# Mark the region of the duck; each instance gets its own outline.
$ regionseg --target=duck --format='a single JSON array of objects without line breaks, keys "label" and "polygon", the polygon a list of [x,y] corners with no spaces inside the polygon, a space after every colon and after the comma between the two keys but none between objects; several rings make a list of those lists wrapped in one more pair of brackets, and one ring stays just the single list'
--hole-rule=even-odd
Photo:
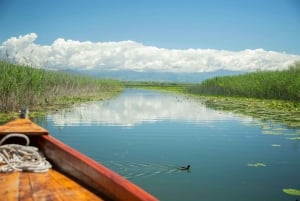
[{"label": "duck", "polygon": [[189,170],[191,166],[189,165],[185,166],[183,166],[179,168],[180,170],[184,171],[188,171]]}]

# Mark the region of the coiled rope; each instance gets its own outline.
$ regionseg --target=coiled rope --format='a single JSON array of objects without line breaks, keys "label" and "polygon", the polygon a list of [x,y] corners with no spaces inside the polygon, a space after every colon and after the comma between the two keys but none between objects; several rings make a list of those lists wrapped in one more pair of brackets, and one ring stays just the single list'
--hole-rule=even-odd
[{"label": "coiled rope", "polygon": [[[41,172],[47,172],[50,167],[51,169],[51,164],[39,153],[37,147],[29,146],[30,141],[27,135],[14,133],[15,134],[10,134],[2,138],[0,142],[0,172],[5,173],[16,171],[20,171]],[[2,145],[6,140],[13,137],[20,137],[26,139],[26,145],[8,144]]]}]

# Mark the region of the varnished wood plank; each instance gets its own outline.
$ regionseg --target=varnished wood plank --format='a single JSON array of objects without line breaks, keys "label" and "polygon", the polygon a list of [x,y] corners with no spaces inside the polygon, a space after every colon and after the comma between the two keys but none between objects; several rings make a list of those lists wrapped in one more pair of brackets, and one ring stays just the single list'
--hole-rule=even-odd
[{"label": "varnished wood plank", "polygon": [[33,196],[34,200],[42,200],[53,201],[51,200],[60,201],[67,200],[57,194],[56,190],[57,182],[52,179],[51,174],[53,174],[54,170],[49,170],[48,172],[36,175],[37,174],[30,174],[30,181],[33,192]]},{"label": "varnished wood plank", "polygon": [[26,173],[21,173],[20,175],[19,190],[19,194],[20,200],[25,201],[34,201],[33,198],[33,192],[31,187],[29,173],[24,172]]},{"label": "varnished wood plank", "polygon": [[53,201],[51,200],[60,201],[66,201],[70,200],[75,201],[84,201],[93,200],[98,201],[103,200],[97,196],[83,187],[79,184],[62,174],[52,169],[45,173],[38,174],[36,173],[30,173],[29,178],[30,176],[30,184],[32,189],[33,195],[34,200],[42,200]]},{"label": "varnished wood plank", "polygon": [[52,173],[53,180],[54,180],[59,184],[64,184],[55,190],[62,196],[67,197],[71,200],[79,200],[77,201],[84,200],[102,200],[101,198],[92,193],[75,182],[69,182],[67,177],[62,175],[58,175],[57,172],[53,174]]},{"label": "varnished wood plank", "polygon": [[77,201],[102,201],[102,199],[82,186],[71,179],[60,173],[52,169],[45,173],[17,172],[5,174],[0,174],[0,190],[1,200],[10,201],[70,201],[68,200]]},{"label": "varnished wood plank", "polygon": [[41,135],[48,134],[48,131],[45,129],[32,122],[31,120],[27,119],[16,119],[14,120],[9,122],[5,124],[0,126],[0,135],[12,133],[22,133],[28,135]]},{"label": "varnished wood plank", "polygon": [[19,184],[19,179],[20,173],[16,172],[14,173],[10,173],[6,174],[4,173],[0,174],[0,194],[1,200],[10,201],[18,201],[19,199],[19,190],[18,192]]}]

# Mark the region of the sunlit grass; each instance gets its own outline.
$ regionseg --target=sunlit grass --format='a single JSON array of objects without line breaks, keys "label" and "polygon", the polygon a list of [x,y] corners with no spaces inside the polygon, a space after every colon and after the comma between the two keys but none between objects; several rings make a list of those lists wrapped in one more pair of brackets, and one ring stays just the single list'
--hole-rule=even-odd
[{"label": "sunlit grass", "polygon": [[297,62],[287,70],[279,71],[264,71],[233,76],[229,76],[217,77],[210,79],[206,80],[200,84],[189,87],[188,91],[191,93],[205,95],[218,95],[234,97],[246,97],[250,98],[271,99],[276,99],[294,101],[300,102],[300,62]]},{"label": "sunlit grass", "polygon": [[[263,121],[268,120],[280,123],[295,128],[300,128],[300,102],[292,100],[286,100],[263,98],[245,97],[241,97],[226,95],[212,95],[197,93],[195,93],[189,89],[194,87],[197,88],[199,84],[185,83],[173,83],[151,82],[126,82],[123,84],[127,87],[141,88],[146,89],[157,90],[165,92],[176,93],[182,93],[193,98],[199,99],[205,105],[210,108],[227,111],[231,111],[238,114],[243,114]],[[299,68],[299,64],[298,66],[290,69],[292,71],[297,71],[298,75],[296,78],[299,79],[300,75],[299,75],[300,70],[295,68]],[[278,133],[279,131],[275,132]]]},{"label": "sunlit grass", "polygon": [[24,66],[8,63],[4,61],[0,61],[0,89],[1,93],[0,100],[0,112],[5,113],[19,110],[23,106],[27,106],[31,108],[37,108],[48,107],[52,105],[70,103],[80,101],[95,99],[102,99],[115,93],[120,91],[122,88],[121,82],[114,80],[106,80],[83,76],[54,71],[49,71],[38,69],[28,66]]}]

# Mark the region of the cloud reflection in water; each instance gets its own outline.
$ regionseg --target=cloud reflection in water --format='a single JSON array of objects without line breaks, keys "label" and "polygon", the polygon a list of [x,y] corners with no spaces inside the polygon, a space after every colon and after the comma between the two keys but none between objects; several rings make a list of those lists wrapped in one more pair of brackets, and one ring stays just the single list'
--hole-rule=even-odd
[{"label": "cloud reflection in water", "polygon": [[190,122],[195,122],[199,123],[203,122],[208,123],[208,122],[233,119],[239,119],[230,113],[228,113],[212,110],[206,107],[198,101],[193,99],[181,96],[168,95],[156,92],[143,90],[124,90],[126,91],[116,98],[108,101],[94,102],[82,104],[71,109],[66,109],[54,114],[49,115],[48,118],[58,126],[84,125],[97,124],[104,124],[118,126],[125,126],[130,127],[145,122],[153,122],[163,120],[172,120]]}]

